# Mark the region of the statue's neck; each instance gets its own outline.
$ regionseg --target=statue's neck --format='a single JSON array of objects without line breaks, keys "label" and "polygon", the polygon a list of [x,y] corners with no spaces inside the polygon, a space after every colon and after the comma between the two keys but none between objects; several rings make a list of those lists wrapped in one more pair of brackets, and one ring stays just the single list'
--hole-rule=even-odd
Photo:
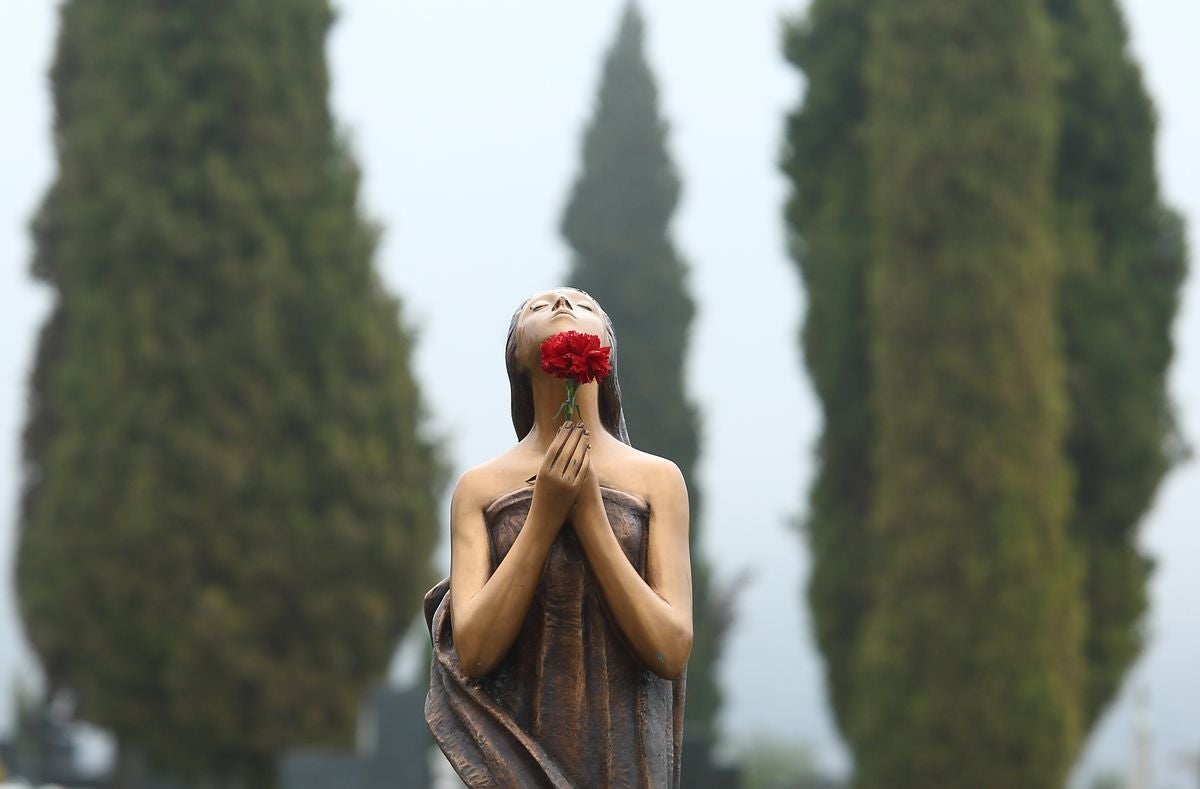
[{"label": "statue's neck", "polygon": [[[565,381],[541,373],[531,377],[534,411],[534,424],[525,441],[545,452],[567,418],[565,412],[559,410],[567,396]],[[575,421],[581,421],[592,436],[602,435],[604,429],[600,420],[598,406],[599,384],[595,382],[578,386],[575,399],[577,410]]]}]

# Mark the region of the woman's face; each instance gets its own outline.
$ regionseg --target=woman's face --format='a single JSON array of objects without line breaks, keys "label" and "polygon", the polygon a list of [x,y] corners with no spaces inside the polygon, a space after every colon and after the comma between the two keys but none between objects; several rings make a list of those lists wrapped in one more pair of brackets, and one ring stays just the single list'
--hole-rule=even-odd
[{"label": "woman's face", "polygon": [[573,331],[600,336],[602,345],[607,346],[611,344],[607,333],[605,319],[597,303],[589,296],[571,288],[559,288],[534,295],[523,307],[517,324],[519,357],[528,367],[535,368],[540,367],[540,346],[544,340],[560,332]]}]

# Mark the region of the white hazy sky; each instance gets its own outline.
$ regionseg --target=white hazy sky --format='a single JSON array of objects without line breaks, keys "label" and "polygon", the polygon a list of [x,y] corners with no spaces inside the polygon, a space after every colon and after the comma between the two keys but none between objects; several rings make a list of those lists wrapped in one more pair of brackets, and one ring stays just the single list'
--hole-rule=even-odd
[{"label": "white hazy sky", "polygon": [[[623,1],[489,0],[390,3],[346,0],[329,45],[334,107],[365,171],[363,205],[387,230],[376,262],[420,333],[416,361],[437,434],[444,436],[457,471],[493,455],[512,443],[501,347],[509,315],[524,296],[560,282],[568,258],[556,225],[578,162],[580,132],[590,112],[602,54],[611,39]],[[819,417],[796,345],[804,299],[785,251],[780,213],[786,187],[776,168],[784,115],[801,95],[801,80],[779,57],[780,17],[801,9],[804,0],[741,0],[737,3],[644,3],[650,56],[671,128],[669,144],[684,180],[684,197],[674,225],[676,242],[690,262],[699,314],[691,342],[689,385],[704,414],[704,548],[725,578],[746,567],[753,570],[721,672],[727,696],[722,726],[731,741],[761,734],[810,744],[829,771],[845,770],[846,756],[831,726],[801,593],[808,568],[804,549],[790,523],[802,513]],[[34,676],[34,662],[23,641],[12,598],[11,563],[27,375],[50,297],[30,280],[28,220],[53,175],[47,67],[52,57],[57,3],[52,0],[7,0],[0,35],[0,95],[5,117],[0,145],[0,528],[0,731],[8,723],[12,680]],[[1200,748],[1200,531],[1200,469],[1192,462],[1170,475],[1143,527],[1143,543],[1156,559],[1147,650],[1126,683],[1126,691],[1091,738],[1079,775],[1127,764],[1130,740],[1133,688],[1149,690],[1157,788],[1191,785],[1175,763],[1177,751]],[[1200,105],[1195,84],[1194,34],[1200,27],[1200,4],[1186,0],[1126,0],[1134,47],[1160,111],[1159,166],[1166,194],[1187,215],[1192,249],[1200,249]],[[1190,279],[1176,328],[1177,356],[1170,383],[1188,435],[1200,445],[1200,285]],[[458,368],[484,371],[469,395],[439,361],[453,353]]]}]

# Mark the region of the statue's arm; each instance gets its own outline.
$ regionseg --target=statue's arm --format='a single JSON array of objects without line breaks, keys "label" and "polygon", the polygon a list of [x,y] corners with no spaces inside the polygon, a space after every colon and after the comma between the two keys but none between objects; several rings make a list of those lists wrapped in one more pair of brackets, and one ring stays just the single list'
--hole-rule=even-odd
[{"label": "statue's arm", "polygon": [[608,521],[598,484],[587,485],[581,493],[574,512],[576,531],[598,584],[618,627],[641,662],[650,670],[662,677],[673,679],[682,672],[690,655],[693,640],[690,559],[688,539],[689,515],[687,491],[682,475],[673,463],[662,461],[652,473],[652,491],[645,580],[626,557]]},{"label": "statue's arm", "polygon": [[461,667],[469,676],[481,676],[493,670],[508,652],[518,634],[538,584],[550,548],[563,523],[566,512],[578,489],[579,482],[590,466],[590,451],[581,429],[572,437],[572,431],[563,430],[551,445],[537,479],[527,519],[503,561],[492,572],[489,542],[483,512],[486,474],[473,470],[463,475],[456,486],[451,505],[451,619],[455,647]]}]

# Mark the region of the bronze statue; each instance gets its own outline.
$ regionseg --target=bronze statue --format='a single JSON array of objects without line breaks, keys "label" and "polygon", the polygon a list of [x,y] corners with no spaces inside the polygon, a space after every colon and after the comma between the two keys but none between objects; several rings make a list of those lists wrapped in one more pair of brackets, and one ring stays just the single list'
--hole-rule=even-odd
[{"label": "bronze statue", "polygon": [[[468,787],[676,787],[679,782],[685,668],[692,645],[691,581],[688,542],[688,496],[682,475],[673,462],[635,450],[628,442],[616,373],[616,344],[610,321],[592,297],[576,289],[560,288],[532,296],[514,313],[505,347],[517,444],[505,453],[462,474],[451,503],[451,576],[429,592],[424,605],[434,647],[425,716],[437,743]],[[612,374],[578,388],[579,421],[565,421],[558,410],[563,400],[563,382],[541,371],[539,349],[544,339],[566,330],[594,334],[611,349]]]}]

